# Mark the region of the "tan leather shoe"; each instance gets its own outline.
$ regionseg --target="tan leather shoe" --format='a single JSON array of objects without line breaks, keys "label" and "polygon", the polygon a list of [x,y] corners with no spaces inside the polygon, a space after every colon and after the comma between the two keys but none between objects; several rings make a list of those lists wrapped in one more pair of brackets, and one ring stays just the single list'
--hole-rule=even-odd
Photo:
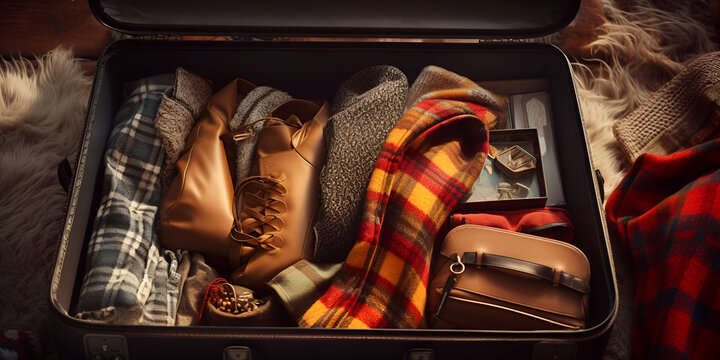
[{"label": "tan leather shoe", "polygon": [[257,164],[251,176],[240,182],[235,189],[233,207],[234,223],[228,236],[232,243],[229,255],[229,262],[233,271],[229,279],[231,283],[257,290],[278,273],[301,259],[313,259],[315,236],[312,228],[318,204],[319,174],[325,160],[325,142],[324,131],[329,115],[328,103],[319,104],[303,100],[291,100],[274,109],[260,132],[257,147]]}]

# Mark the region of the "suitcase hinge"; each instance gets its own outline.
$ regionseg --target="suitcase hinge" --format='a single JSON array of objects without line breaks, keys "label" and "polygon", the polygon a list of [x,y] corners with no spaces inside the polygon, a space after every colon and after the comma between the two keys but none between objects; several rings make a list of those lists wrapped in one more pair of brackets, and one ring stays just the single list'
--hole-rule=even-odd
[{"label": "suitcase hinge", "polygon": [[176,35],[136,35],[126,34],[115,31],[113,31],[112,36],[114,41],[125,39],[130,39],[153,40],[180,40],[182,36]]},{"label": "suitcase hinge", "polygon": [[484,44],[496,44],[517,43],[526,43],[537,42],[537,40],[535,39],[514,39],[504,38],[502,39],[479,39],[479,43]]},{"label": "suitcase hinge", "polygon": [[124,34],[113,30],[112,35],[113,41],[128,39],[151,40],[171,40],[175,41],[180,40],[189,40],[206,41],[211,40],[215,41],[217,40],[228,41],[270,41],[275,38],[269,38],[245,36],[189,36],[166,34],[144,35],[138,35]]},{"label": "suitcase hinge", "polygon": [[556,34],[551,34],[546,36],[533,38],[520,38],[516,39],[510,38],[480,38],[478,42],[481,44],[508,44],[531,43],[538,43],[553,44],[557,41],[556,37],[559,36]]}]

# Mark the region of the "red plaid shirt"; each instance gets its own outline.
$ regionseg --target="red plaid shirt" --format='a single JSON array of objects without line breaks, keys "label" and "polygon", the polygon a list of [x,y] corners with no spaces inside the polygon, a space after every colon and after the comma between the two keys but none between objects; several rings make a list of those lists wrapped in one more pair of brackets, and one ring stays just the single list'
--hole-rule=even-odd
[{"label": "red plaid shirt", "polygon": [[611,225],[615,227],[623,245],[631,255],[635,270],[636,289],[633,328],[633,350],[636,358],[673,359],[720,359],[720,140],[713,140],[667,156],[643,155],[638,158],[625,178],[608,200],[606,209]]}]

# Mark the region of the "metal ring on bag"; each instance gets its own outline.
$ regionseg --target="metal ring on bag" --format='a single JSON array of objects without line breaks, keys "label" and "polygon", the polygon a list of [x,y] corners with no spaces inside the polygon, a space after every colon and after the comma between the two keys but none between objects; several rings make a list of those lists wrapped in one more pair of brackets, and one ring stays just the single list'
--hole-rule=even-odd
[{"label": "metal ring on bag", "polygon": [[[463,264],[459,255],[456,255],[456,259],[458,260],[450,265],[450,270],[453,274],[458,275],[462,274],[465,270],[465,265]],[[459,265],[461,270],[457,271],[453,268],[456,266]]]}]

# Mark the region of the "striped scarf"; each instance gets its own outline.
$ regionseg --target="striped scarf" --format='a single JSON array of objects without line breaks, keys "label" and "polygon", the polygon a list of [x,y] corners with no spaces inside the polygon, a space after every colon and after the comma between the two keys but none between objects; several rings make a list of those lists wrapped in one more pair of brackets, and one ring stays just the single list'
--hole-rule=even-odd
[{"label": "striped scarf", "polygon": [[436,90],[412,107],[390,133],[377,160],[368,186],[362,222],[356,241],[340,272],[324,295],[307,310],[300,322],[300,326],[319,327],[377,328],[384,327],[415,328],[420,326],[423,316],[433,240],[443,222],[479,175],[488,151],[488,133],[486,124],[497,120],[498,116],[487,108],[472,102],[454,99],[468,100],[469,89]]}]

